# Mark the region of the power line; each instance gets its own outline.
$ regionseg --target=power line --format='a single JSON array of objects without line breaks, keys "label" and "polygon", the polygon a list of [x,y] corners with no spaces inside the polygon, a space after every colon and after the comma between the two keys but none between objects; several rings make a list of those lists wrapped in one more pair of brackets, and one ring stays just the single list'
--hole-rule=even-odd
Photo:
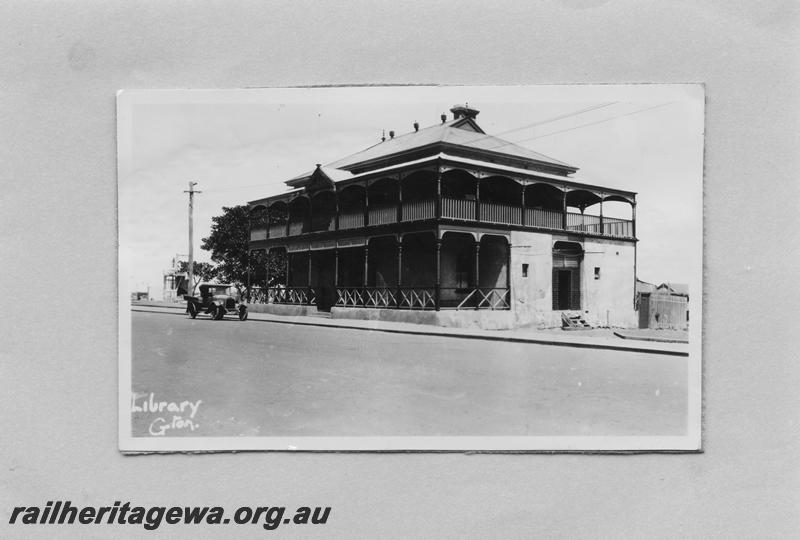
[{"label": "power line", "polygon": [[[554,122],[555,121],[568,118],[582,114],[613,105],[619,102],[608,102],[601,104],[592,106],[576,111],[559,115],[516,128],[479,138],[474,140],[478,141],[484,138],[493,137],[510,133]],[[475,142],[473,141],[466,141],[469,142]]]},{"label": "power line", "polygon": [[590,126],[633,115],[669,105],[673,104],[675,102],[667,102],[669,103],[664,103],[650,107],[615,116],[594,122],[589,123],[542,135],[521,140],[516,142],[524,142],[538,139],[557,134],[563,133]]}]

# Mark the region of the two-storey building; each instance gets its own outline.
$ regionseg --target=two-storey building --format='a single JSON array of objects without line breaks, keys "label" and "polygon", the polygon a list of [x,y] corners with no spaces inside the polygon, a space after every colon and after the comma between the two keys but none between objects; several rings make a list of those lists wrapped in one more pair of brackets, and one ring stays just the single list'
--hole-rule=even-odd
[{"label": "two-storey building", "polygon": [[[250,250],[269,255],[280,253],[286,260],[285,285],[255,290],[251,302],[265,304],[268,312],[296,312],[298,308],[330,311],[333,317],[395,320],[454,326],[509,328],[522,325],[561,326],[562,314],[581,315],[592,325],[636,326],[634,310],[636,251],[635,193],[576,181],[576,167],[485,133],[475,120],[479,110],[457,105],[437,124],[397,136],[392,132],[374,146],[286,181],[289,191],[250,202],[251,216]],[[630,204],[630,220],[603,216],[603,204],[612,201]]]}]

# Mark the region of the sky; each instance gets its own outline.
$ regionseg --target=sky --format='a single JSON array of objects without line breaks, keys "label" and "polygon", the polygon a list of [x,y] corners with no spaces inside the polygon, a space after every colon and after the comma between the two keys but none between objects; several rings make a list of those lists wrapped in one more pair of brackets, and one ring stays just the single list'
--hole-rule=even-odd
[{"label": "sky", "polygon": [[[580,168],[573,178],[579,182],[637,192],[638,278],[650,282],[699,283],[702,250],[703,90],[699,85],[636,85],[555,85],[491,87],[425,86],[123,91],[118,97],[118,138],[119,228],[121,284],[135,290],[149,290],[152,298],[161,299],[162,276],[176,254],[188,254],[188,181],[197,182],[194,210],[194,260],[210,261],[209,253],[200,250],[201,239],[209,234],[212,219],[225,208],[286,191],[285,180],[378,143],[384,130],[399,135],[413,131],[415,120],[422,128],[438,123],[454,104],[466,104],[481,111],[475,120],[486,132]],[[605,203],[604,215],[630,218],[630,206],[623,203]]]}]

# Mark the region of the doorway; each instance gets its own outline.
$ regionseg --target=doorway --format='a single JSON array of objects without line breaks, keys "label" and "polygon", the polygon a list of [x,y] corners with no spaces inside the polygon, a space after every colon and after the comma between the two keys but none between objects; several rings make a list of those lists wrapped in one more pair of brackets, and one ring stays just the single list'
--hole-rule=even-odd
[{"label": "doorway", "polygon": [[323,251],[313,251],[310,253],[311,259],[311,284],[315,291],[318,311],[322,311],[329,312],[336,301],[335,272],[335,256],[333,250],[325,250]]},{"label": "doorway", "polygon": [[571,309],[571,305],[572,291],[571,287],[572,277],[572,271],[568,270],[558,270],[557,272],[558,290],[557,309],[562,310],[566,310]]}]

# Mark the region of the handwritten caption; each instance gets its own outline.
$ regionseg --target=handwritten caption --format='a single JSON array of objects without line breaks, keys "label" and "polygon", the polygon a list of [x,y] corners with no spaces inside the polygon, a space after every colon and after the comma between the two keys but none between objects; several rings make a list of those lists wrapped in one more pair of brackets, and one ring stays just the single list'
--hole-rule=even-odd
[{"label": "handwritten caption", "polygon": [[148,429],[149,434],[153,436],[164,436],[172,430],[184,430],[193,432],[200,427],[196,420],[196,416],[202,400],[167,401],[156,399],[155,393],[146,393],[142,394],[133,392],[131,399],[131,413],[159,414],[151,422]]}]

